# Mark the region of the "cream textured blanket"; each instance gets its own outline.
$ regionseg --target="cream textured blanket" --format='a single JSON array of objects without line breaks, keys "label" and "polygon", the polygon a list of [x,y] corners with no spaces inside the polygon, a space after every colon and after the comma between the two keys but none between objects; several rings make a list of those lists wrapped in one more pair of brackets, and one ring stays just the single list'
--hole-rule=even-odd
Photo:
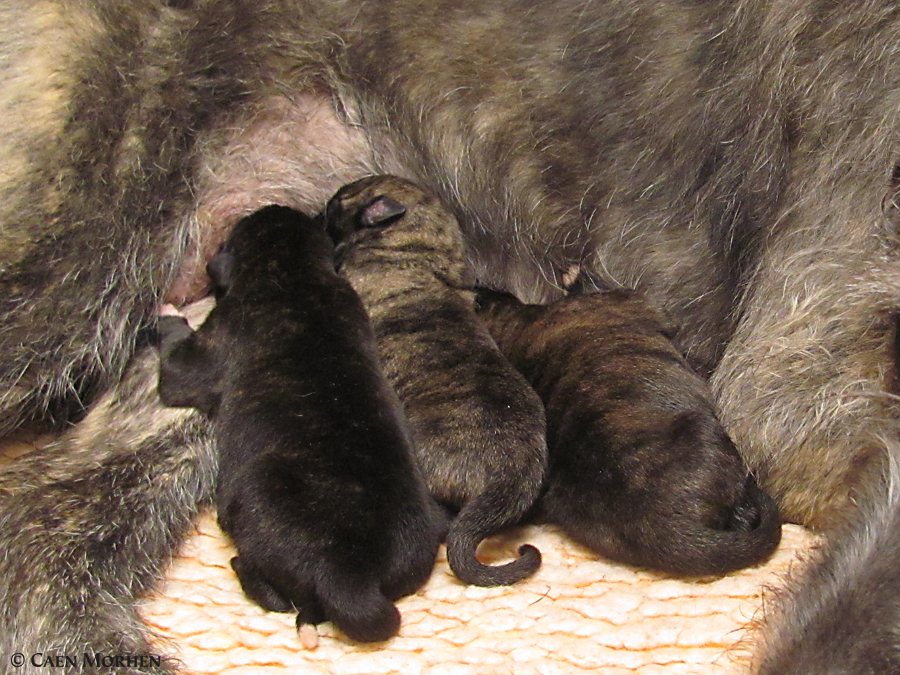
[{"label": "cream textured blanket", "polygon": [[[142,602],[141,613],[160,636],[159,652],[177,656],[192,675],[382,675],[562,675],[595,671],[607,675],[744,675],[753,646],[753,626],[763,606],[767,589],[778,585],[791,565],[799,564],[816,539],[800,527],[787,525],[778,551],[767,564],[713,580],[680,580],[605,562],[548,527],[526,527],[489,542],[479,551],[486,562],[503,562],[521,543],[530,542],[541,548],[545,563],[534,577],[512,587],[487,589],[464,586],[450,572],[442,552],[430,581],[416,594],[397,603],[404,618],[399,636],[383,644],[365,646],[353,643],[327,623],[311,634],[298,635],[292,616],[266,613],[245,598],[228,563],[234,551],[218,527],[213,513],[204,513],[156,593]],[[0,443],[0,466],[41,444],[40,438]]]},{"label": "cream textured blanket", "polygon": [[179,657],[190,672],[197,675],[338,674],[469,675],[564,675],[568,673],[730,675],[747,672],[747,657],[753,646],[752,625],[763,604],[765,588],[776,585],[789,567],[815,540],[800,527],[785,526],[782,545],[768,564],[715,580],[684,581],[605,562],[548,528],[526,527],[481,547],[482,559],[494,563],[508,558],[520,543],[531,542],[541,549],[545,563],[534,577],[513,587],[485,589],[465,586],[452,576],[442,553],[430,581],[419,593],[398,602],[404,621],[399,635],[386,643],[366,646],[353,643],[327,623],[314,632],[299,637],[291,615],[268,614],[246,600],[228,564],[233,550],[211,514],[207,512],[173,564],[159,593],[142,604],[142,615],[165,638],[159,648]]}]

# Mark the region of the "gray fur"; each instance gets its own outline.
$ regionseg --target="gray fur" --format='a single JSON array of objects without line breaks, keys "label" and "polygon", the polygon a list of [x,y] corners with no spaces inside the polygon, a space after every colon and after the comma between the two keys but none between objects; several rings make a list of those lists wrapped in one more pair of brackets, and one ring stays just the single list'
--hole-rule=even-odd
[{"label": "gray fur", "polygon": [[[723,421],[744,457],[789,519],[832,531],[839,543],[858,503],[877,498],[887,454],[895,454],[897,431],[896,315],[900,304],[900,256],[895,202],[900,123],[899,6],[892,0],[849,3],[832,0],[628,0],[523,2],[519,0],[260,0],[30,2],[11,0],[0,6],[0,355],[0,426],[7,431],[37,417],[59,423],[121,383],[141,329],[151,324],[161,298],[190,299],[203,289],[202,261],[240,217],[271,201],[316,212],[340,185],[370,173],[395,173],[415,180],[449,206],[463,226],[471,266],[480,282],[536,303],[561,295],[560,280],[574,263],[600,276],[606,284],[637,288],[681,323],[678,347],[711,378]],[[82,615],[60,612],[54,625],[33,620],[50,604],[114,597],[101,621],[137,641],[137,628],[121,619],[129,594],[88,564],[89,574],[53,588],[16,581],[58,570],[73,546],[42,545],[44,572],[34,569],[26,532],[10,528],[1,594],[16,599],[0,617],[3,644],[28,631],[30,644],[65,646],[110,635]],[[65,476],[45,472],[46,453],[5,476],[0,512],[18,522],[64,503]],[[78,450],[67,440],[55,446],[55,463],[112,489],[99,467],[107,456],[133,452],[128,437],[84,426]],[[191,512],[205,490],[191,494],[158,483],[148,513]],[[834,627],[823,644],[839,664],[844,644],[861,644],[855,623]],[[160,547],[147,559],[126,548],[119,575],[158,568],[165,555]],[[137,521],[105,513],[75,530],[110,527],[126,541]],[[819,591],[815,583],[800,588],[796,606],[815,614]],[[173,543],[181,526],[159,517],[157,541]],[[135,477],[162,470],[166,462],[147,451]],[[197,444],[174,442],[166,452],[192,457]],[[144,410],[147,403],[131,398],[120,412]],[[894,625],[882,602],[867,609]],[[838,571],[851,587],[859,566]],[[876,525],[889,542],[893,517]],[[871,664],[884,663],[883,656],[866,650]],[[890,548],[875,547],[874,557],[893,555]],[[28,488],[38,474],[47,488]],[[800,622],[782,621],[787,636]]]},{"label": "gray fur", "polygon": [[[203,503],[212,503],[218,461],[206,422],[200,415],[162,407],[155,393],[158,360],[155,349],[147,347],[137,355],[117,388],[100,399],[86,418],[58,440],[0,474],[0,545],[7,554],[0,558],[0,605],[3,609],[0,650],[6,665],[15,652],[28,656],[24,666],[15,670],[26,675],[45,672],[47,668],[33,667],[30,656],[35,654],[67,656],[100,655],[166,656],[157,644],[151,644],[134,606],[137,597],[152,588]],[[177,662],[165,658],[162,672],[177,672]],[[107,672],[128,673],[146,672],[141,668],[118,668]],[[83,672],[106,672],[89,668]]]},{"label": "gray fur", "polygon": [[792,571],[787,589],[773,593],[768,620],[760,632],[763,648],[756,657],[755,670],[761,675],[879,675],[900,672],[900,652],[897,648],[900,631],[900,519],[900,467],[892,460],[889,473],[858,512],[834,545],[812,552],[807,565]]}]

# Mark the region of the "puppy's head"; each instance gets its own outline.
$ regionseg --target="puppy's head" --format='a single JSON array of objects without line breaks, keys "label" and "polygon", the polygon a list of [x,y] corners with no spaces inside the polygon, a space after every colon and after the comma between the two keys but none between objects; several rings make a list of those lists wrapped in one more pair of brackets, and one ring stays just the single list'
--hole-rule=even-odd
[{"label": "puppy's head", "polygon": [[470,286],[466,263],[466,251],[461,229],[454,215],[435,197],[406,180],[391,176],[372,176],[345,186],[330,200],[324,216],[328,233],[337,245],[336,254],[337,265],[339,269],[354,251],[365,250],[368,258],[379,257],[392,264],[429,271],[450,286]]},{"label": "puppy's head", "polygon": [[323,218],[314,218],[287,207],[270,205],[240,220],[232,230],[227,240],[207,265],[207,272],[213,284],[217,300],[226,294],[238,278],[248,281],[259,278],[261,273],[291,278],[300,271],[316,267],[323,267],[333,270],[334,247],[325,230],[325,224]]}]

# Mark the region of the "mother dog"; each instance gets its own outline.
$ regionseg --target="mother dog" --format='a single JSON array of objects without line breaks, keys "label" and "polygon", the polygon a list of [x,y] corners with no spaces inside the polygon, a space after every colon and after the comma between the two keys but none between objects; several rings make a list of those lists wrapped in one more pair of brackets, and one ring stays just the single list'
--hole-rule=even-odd
[{"label": "mother dog", "polygon": [[60,422],[92,403],[92,412],[49,450],[15,465],[0,477],[0,652],[147,652],[131,601],[154,577],[197,506],[211,494],[216,462],[201,420],[154,405],[152,356],[137,350],[161,300],[186,302],[203,294],[202,264],[240,217],[271,201],[313,212],[342,184],[369,173],[402,174],[438,194],[461,220],[478,281],[533,302],[553,299],[573,266],[589,271],[607,284],[638,289],[682,324],[676,343],[697,367],[710,373],[723,419],[751,468],[780,503],[784,517],[834,533],[823,559],[772,620],[759,663],[763,673],[885,673],[900,669],[899,491],[891,488],[898,436],[896,313],[900,305],[900,2],[816,0],[380,0],[10,0],[0,5],[0,425],[8,431],[37,418]]}]

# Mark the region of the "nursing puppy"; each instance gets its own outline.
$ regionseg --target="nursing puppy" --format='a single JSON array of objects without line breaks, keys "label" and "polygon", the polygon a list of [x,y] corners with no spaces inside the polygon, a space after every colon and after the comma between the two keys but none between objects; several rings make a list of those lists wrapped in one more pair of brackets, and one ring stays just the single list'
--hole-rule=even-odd
[{"label": "nursing puppy", "polygon": [[457,512],[447,535],[448,564],[463,582],[482,586],[509,585],[532,574],[541,563],[539,550],[529,544],[521,546],[519,559],[500,566],[487,566],[476,560],[476,548],[483,539],[521,521],[539,495],[547,465],[543,405],[523,377],[503,358],[487,331],[475,315],[471,278],[466,266],[464,243],[456,220],[439,201],[406,180],[376,175],[345,186],[331,199],[326,210],[327,229],[338,244],[337,255],[339,270],[360,296],[372,320],[383,370],[400,398],[411,427],[416,456],[432,496]]},{"label": "nursing puppy", "polygon": [[211,418],[220,456],[217,502],[219,522],[239,551],[231,563],[246,594],[269,611],[298,611],[297,626],[331,620],[350,637],[362,641],[381,641],[397,633],[400,615],[391,601],[415,591],[430,575],[439,542],[439,518],[414,463],[401,406],[379,370],[371,327],[358,297],[334,269],[332,243],[321,224],[287,208],[271,206],[241,221],[209,265],[218,303],[196,333],[179,316],[160,319],[160,396],[166,405],[198,408]]},{"label": "nursing puppy", "polygon": [[775,503],[758,488],[716,416],[709,389],[672,345],[664,318],[636,293],[614,290],[571,295],[548,306],[524,305],[511,295],[484,290],[477,295],[478,314],[505,355],[534,386],[546,406],[549,455],[548,487],[536,512],[537,519],[559,525],[569,535],[606,558],[681,575],[722,574],[760,562],[774,550],[780,540],[780,523]]}]

